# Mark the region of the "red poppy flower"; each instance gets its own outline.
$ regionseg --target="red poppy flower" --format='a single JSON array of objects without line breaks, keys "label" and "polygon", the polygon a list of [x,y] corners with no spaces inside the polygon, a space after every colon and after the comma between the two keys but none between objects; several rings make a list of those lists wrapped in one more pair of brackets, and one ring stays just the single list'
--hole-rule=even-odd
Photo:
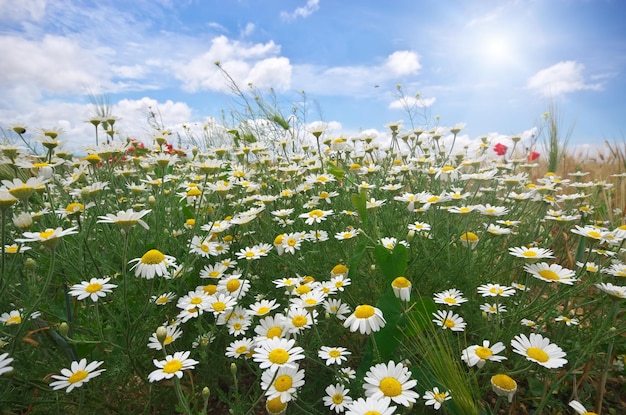
[{"label": "red poppy flower", "polygon": [[494,147],[493,149],[498,156],[502,156],[506,154],[507,148],[507,146],[500,143],[497,143]]},{"label": "red poppy flower", "polygon": [[536,160],[540,155],[541,154],[533,150],[527,157],[528,162],[530,162]]}]

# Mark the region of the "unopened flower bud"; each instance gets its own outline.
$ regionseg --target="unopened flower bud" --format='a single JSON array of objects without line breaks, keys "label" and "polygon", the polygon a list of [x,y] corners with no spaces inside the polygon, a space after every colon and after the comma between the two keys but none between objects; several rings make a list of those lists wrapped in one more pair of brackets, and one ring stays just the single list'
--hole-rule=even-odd
[{"label": "unopened flower bud", "polygon": [[65,322],[63,322],[59,325],[58,330],[59,334],[64,337],[65,337],[68,335],[69,331],[69,325]]},{"label": "unopened flower bud", "polygon": [[167,329],[163,326],[161,326],[157,328],[156,333],[156,337],[160,344],[163,345],[167,337]]},{"label": "unopened flower bud", "polygon": [[205,386],[202,390],[201,394],[203,399],[208,400],[208,399],[210,396],[210,390],[209,388]]},{"label": "unopened flower bud", "polygon": [[156,198],[154,196],[150,195],[148,199],[148,202],[150,206],[154,206],[156,203]]},{"label": "unopened flower bud", "polygon": [[231,373],[233,376],[236,375],[237,371],[237,367],[236,363],[232,362],[234,363],[231,363],[230,368]]},{"label": "unopened flower bud", "polygon": [[37,267],[37,265],[36,261],[32,258],[27,258],[24,262],[24,269],[27,273],[31,273],[36,271]]}]

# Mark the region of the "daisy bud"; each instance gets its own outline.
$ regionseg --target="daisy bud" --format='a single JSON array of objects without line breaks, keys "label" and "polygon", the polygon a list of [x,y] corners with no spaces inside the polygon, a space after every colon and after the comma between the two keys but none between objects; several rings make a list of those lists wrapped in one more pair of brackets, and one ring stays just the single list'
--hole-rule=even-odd
[{"label": "daisy bud", "polygon": [[202,390],[201,395],[202,393],[202,398],[206,400],[210,397],[210,390],[209,388],[205,386]]},{"label": "daisy bud", "polygon": [[35,272],[37,268],[37,264],[35,260],[31,258],[27,258],[24,262],[24,270],[26,273],[30,273]]},{"label": "daisy bud", "polygon": [[64,337],[65,337],[68,335],[69,331],[69,325],[65,322],[63,322],[59,325],[58,330],[59,334]]},{"label": "daisy bud", "polygon": [[13,217],[13,224],[18,228],[23,231],[24,231],[28,230],[31,226],[33,222],[32,217],[29,213],[25,212],[23,212],[18,215]]},{"label": "daisy bud", "polygon": [[167,335],[167,331],[166,327],[162,326],[161,326],[157,328],[156,333],[156,337],[160,344],[163,346],[168,334]]},{"label": "daisy bud", "polygon": [[156,204],[156,200],[154,196],[150,195],[148,199],[148,204],[149,202],[150,206],[154,206]]},{"label": "daisy bud", "polygon": [[237,367],[236,363],[232,362],[234,363],[231,363],[230,367],[230,371],[233,376],[236,375],[237,371]]}]

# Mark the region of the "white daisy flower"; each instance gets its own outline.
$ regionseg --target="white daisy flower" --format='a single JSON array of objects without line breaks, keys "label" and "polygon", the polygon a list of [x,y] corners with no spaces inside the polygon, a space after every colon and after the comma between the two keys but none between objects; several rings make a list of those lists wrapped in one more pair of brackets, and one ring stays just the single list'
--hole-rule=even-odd
[{"label": "white daisy flower", "polygon": [[544,338],[541,334],[531,333],[530,338],[523,334],[515,336],[511,343],[514,352],[526,357],[529,360],[539,364],[547,368],[560,368],[568,362],[565,358],[566,354],[558,345],[552,344],[548,338]]},{"label": "white daisy flower", "polygon": [[8,357],[10,353],[4,353],[0,355],[0,375],[13,371],[14,368],[12,366],[8,366],[13,362],[14,358]]},{"label": "white daisy flower", "polygon": [[153,362],[157,369],[152,372],[148,375],[148,380],[151,382],[159,381],[165,379],[170,379],[175,376],[179,379],[183,377],[183,371],[194,369],[196,364],[200,363],[193,359],[189,359],[190,351],[183,351],[181,352],[176,352],[172,355],[167,355],[165,359],[160,361],[154,359]]},{"label": "white daisy flower", "polygon": [[347,359],[352,353],[343,347],[336,347],[322,346],[318,352],[319,359],[325,360],[326,365],[329,366],[333,364],[341,365],[343,362],[347,361]]},{"label": "white daisy flower", "polygon": [[128,264],[135,263],[131,269],[131,270],[135,269],[135,276],[147,279],[152,279],[156,276],[168,277],[169,273],[168,268],[176,266],[176,260],[173,256],[166,255],[156,249],[151,249],[144,254],[141,258],[137,258],[130,260]]},{"label": "white daisy flower", "polygon": [[281,367],[276,370],[268,370],[264,371],[261,377],[261,388],[264,390],[268,400],[270,400],[278,397],[282,403],[291,401],[295,396],[298,388],[304,385],[304,370],[298,370],[298,368],[286,367]]},{"label": "white daisy flower", "polygon": [[359,331],[362,334],[368,334],[379,331],[386,323],[382,311],[369,305],[360,305],[355,308],[355,310],[344,322],[343,326],[350,329],[351,332]]},{"label": "white daisy flower", "polygon": [[352,403],[352,398],[347,394],[351,391],[349,389],[345,389],[345,386],[339,383],[333,385],[329,385],[325,390],[326,394],[323,398],[324,405],[330,407],[330,409],[335,411],[338,414],[343,412],[347,409],[345,408]]},{"label": "white daisy flower", "polygon": [[52,375],[51,378],[56,380],[50,383],[50,386],[55,390],[66,388],[66,392],[68,393],[75,388],[81,387],[85,383],[104,372],[106,369],[96,369],[101,366],[104,362],[95,361],[87,364],[87,360],[84,358],[79,361],[73,361],[71,364],[70,369],[65,368],[61,370],[61,375]]},{"label": "white daisy flower", "polygon": [[390,361],[386,364],[382,363],[369,368],[364,378],[365,383],[363,386],[365,390],[365,396],[376,399],[389,398],[394,402],[408,407],[419,398],[419,394],[411,389],[416,386],[417,381],[411,378],[411,373],[403,364]]},{"label": "white daisy flower", "polygon": [[571,285],[577,281],[574,271],[563,267],[558,264],[553,264],[549,265],[544,262],[543,263],[527,264],[524,266],[524,270],[536,278],[548,282],[556,282]]},{"label": "white daisy flower", "polygon": [[435,317],[432,321],[439,326],[444,330],[449,329],[452,331],[464,331],[467,324],[464,322],[463,318],[456,314],[451,311],[439,310],[437,312],[431,314]]},{"label": "white daisy flower", "polygon": [[483,367],[487,361],[492,361],[499,362],[508,358],[496,355],[506,349],[502,342],[498,342],[491,346],[489,340],[483,340],[482,346],[476,345],[470,346],[461,352],[461,358],[469,367],[476,366],[479,368]]},{"label": "white daisy flower", "polygon": [[300,347],[295,345],[295,339],[273,338],[264,340],[259,342],[257,347],[254,349],[253,360],[259,363],[261,369],[287,367],[297,368],[296,360],[304,359],[304,350]]},{"label": "white daisy flower", "polygon": [[82,300],[89,297],[92,301],[96,302],[100,298],[104,298],[107,293],[111,293],[113,288],[118,286],[114,284],[108,284],[111,278],[107,277],[108,278],[91,278],[89,282],[84,281],[78,284],[75,284],[70,287],[69,294],[78,298],[76,300]]},{"label": "white daisy flower", "polygon": [[434,295],[434,299],[435,303],[448,305],[449,306],[459,306],[463,303],[469,301],[463,297],[463,293],[459,290],[455,288],[443,291]]},{"label": "white daisy flower", "polygon": [[425,392],[423,398],[425,401],[425,405],[429,406],[432,405],[435,410],[439,410],[444,402],[448,400],[452,399],[449,391],[441,392],[439,391],[438,387],[434,387],[433,389]]},{"label": "white daisy flower", "polygon": [[346,415],[367,415],[371,414],[382,415],[393,415],[397,407],[393,406],[390,406],[392,400],[388,398],[377,399],[372,397],[365,398],[367,399],[360,398],[345,407],[347,408]]}]

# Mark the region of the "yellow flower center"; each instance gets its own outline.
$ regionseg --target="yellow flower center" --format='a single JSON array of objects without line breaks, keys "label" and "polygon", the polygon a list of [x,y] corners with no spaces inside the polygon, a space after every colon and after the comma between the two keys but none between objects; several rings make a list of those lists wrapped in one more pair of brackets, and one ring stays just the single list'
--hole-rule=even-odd
[{"label": "yellow flower center", "polygon": [[200,196],[202,193],[198,188],[194,187],[187,191],[186,196],[189,197],[193,197]]},{"label": "yellow flower center", "polygon": [[215,294],[217,291],[217,286],[213,284],[208,284],[210,285],[205,285],[203,288],[203,292],[204,292],[210,295]]},{"label": "yellow flower center", "polygon": [[400,395],[402,392],[402,386],[400,382],[396,378],[392,377],[384,377],[380,382],[379,388],[384,395],[388,397],[394,397]]},{"label": "yellow flower center", "polygon": [[5,250],[6,253],[14,254],[18,252],[19,247],[17,246],[8,246],[10,247],[6,247]]},{"label": "yellow flower center", "polygon": [[287,243],[290,247],[294,247],[297,243],[297,240],[293,238],[290,238]]},{"label": "yellow flower center", "polygon": [[311,291],[311,288],[307,285],[301,285],[296,288],[296,292],[299,296],[300,295],[307,293]]},{"label": "yellow flower center", "polygon": [[55,231],[56,230],[50,229],[45,230],[47,231],[41,232],[40,231],[39,236],[43,239],[47,239],[53,235]]},{"label": "yellow flower center", "polygon": [[287,375],[281,375],[275,380],[274,385],[275,389],[279,392],[283,392],[287,391],[292,387],[293,381],[291,376]]},{"label": "yellow flower center", "polygon": [[166,345],[167,345],[173,342],[174,340],[172,336],[168,335],[167,335],[165,339],[163,340],[163,344]]},{"label": "yellow flower center", "polygon": [[310,212],[309,213],[309,217],[314,218],[320,218],[324,216],[324,214],[322,210],[316,209]]},{"label": "yellow flower center", "polygon": [[450,328],[450,329],[455,327],[455,324],[453,320],[446,318],[443,323],[445,327]]},{"label": "yellow flower center", "polygon": [[9,325],[20,324],[22,319],[20,315],[16,315],[10,317],[6,320],[5,325]]},{"label": "yellow flower center", "polygon": [[293,325],[296,327],[302,327],[306,325],[307,323],[307,318],[304,316],[298,315],[300,316],[295,316],[292,320]]},{"label": "yellow flower center", "polygon": [[210,247],[206,244],[202,243],[200,246],[201,250],[206,253],[210,251]]},{"label": "yellow flower center", "polygon": [[540,275],[544,278],[550,280],[558,281],[560,278],[558,274],[551,270],[542,270],[537,273]]},{"label": "yellow flower center", "polygon": [[479,239],[477,235],[475,233],[471,232],[467,232],[462,235],[461,235],[460,239],[463,241],[472,242],[477,242]]},{"label": "yellow flower center", "polygon": [[378,411],[369,411],[364,414],[365,415],[380,415],[382,414]]},{"label": "yellow flower center", "polygon": [[587,233],[587,237],[588,236],[595,239],[599,239],[601,238],[601,234],[599,232],[595,231],[588,231]]},{"label": "yellow flower center", "polygon": [[280,396],[277,397],[267,401],[266,406],[266,408],[270,414],[277,414],[282,413],[282,411],[286,408],[287,404],[285,401],[284,403],[280,400]]},{"label": "yellow flower center", "polygon": [[197,305],[202,303],[202,298],[200,297],[193,297],[190,301],[191,304]]},{"label": "yellow flower center", "polygon": [[495,287],[491,287],[489,290],[489,292],[496,295],[499,295],[503,294],[504,290],[501,288]]},{"label": "yellow flower center", "polygon": [[267,314],[270,310],[270,307],[263,306],[263,307],[258,308],[257,313],[257,315],[263,315]]},{"label": "yellow flower center", "polygon": [[538,254],[534,251],[524,251],[523,254],[523,256],[528,257],[534,257]]},{"label": "yellow flower center", "polygon": [[164,365],[163,369],[162,369],[164,373],[171,374],[178,372],[183,366],[182,362],[179,360],[175,359],[170,361],[169,361]]},{"label": "yellow flower center", "polygon": [[341,352],[338,350],[332,350],[328,353],[330,357],[336,358],[341,356]]},{"label": "yellow flower center", "polygon": [[239,280],[237,279],[232,279],[228,281],[226,285],[227,290],[232,293],[233,292],[237,291],[240,288],[241,284]]},{"label": "yellow flower center", "polygon": [[99,283],[89,283],[85,289],[86,292],[91,293],[95,293],[101,290],[104,287]]},{"label": "yellow flower center", "polygon": [[444,302],[450,304],[457,304],[457,303],[456,299],[450,297],[446,297],[445,299],[444,297]]},{"label": "yellow flower center", "polygon": [[396,277],[392,283],[392,285],[396,288],[406,288],[411,287],[411,282],[407,279],[406,278],[401,276],[401,277]]},{"label": "yellow flower center", "polygon": [[488,348],[484,347],[478,347],[475,352],[476,354],[480,359],[484,360],[492,356],[493,355],[492,351]]},{"label": "yellow flower center", "polygon": [[84,205],[80,203],[70,203],[66,208],[65,210],[66,214],[72,214],[82,212],[84,209]]},{"label": "yellow flower center", "polygon": [[504,374],[495,374],[491,379],[492,384],[504,390],[509,391],[516,390],[517,386],[516,382],[509,376]]},{"label": "yellow flower center", "polygon": [[285,350],[281,348],[276,348],[269,353],[268,356],[269,361],[272,363],[281,365],[286,363],[289,359],[289,353]]},{"label": "yellow flower center", "polygon": [[142,256],[141,261],[144,264],[150,265],[154,265],[162,263],[165,259],[165,255],[158,250],[155,249],[151,249]]},{"label": "yellow flower center", "polygon": [[375,314],[375,308],[369,305],[359,305],[355,310],[354,314],[356,318],[363,319],[367,319],[371,317]]},{"label": "yellow flower center", "polygon": [[221,301],[215,301],[212,306],[215,312],[221,312],[225,310],[226,308],[226,303],[225,303]]},{"label": "yellow flower center", "polygon": [[337,393],[332,396],[333,403],[337,405],[341,404],[344,400],[343,394]]},{"label": "yellow flower center", "polygon": [[282,335],[282,331],[283,331],[281,327],[271,327],[267,332],[266,337],[269,338],[279,337]]},{"label": "yellow flower center", "polygon": [[87,377],[89,373],[87,371],[83,370],[78,370],[69,377],[68,380],[69,383],[72,384],[82,381]]},{"label": "yellow flower center", "polygon": [[444,402],[446,397],[446,393],[442,392],[439,392],[434,394],[434,399],[439,402]]},{"label": "yellow flower center", "polygon": [[244,345],[240,346],[234,351],[238,354],[242,354],[245,353],[248,349],[248,347]]},{"label": "yellow flower center", "polygon": [[549,357],[547,353],[543,350],[539,348],[533,347],[529,347],[526,352],[527,356],[539,362],[544,363],[548,361]]}]

